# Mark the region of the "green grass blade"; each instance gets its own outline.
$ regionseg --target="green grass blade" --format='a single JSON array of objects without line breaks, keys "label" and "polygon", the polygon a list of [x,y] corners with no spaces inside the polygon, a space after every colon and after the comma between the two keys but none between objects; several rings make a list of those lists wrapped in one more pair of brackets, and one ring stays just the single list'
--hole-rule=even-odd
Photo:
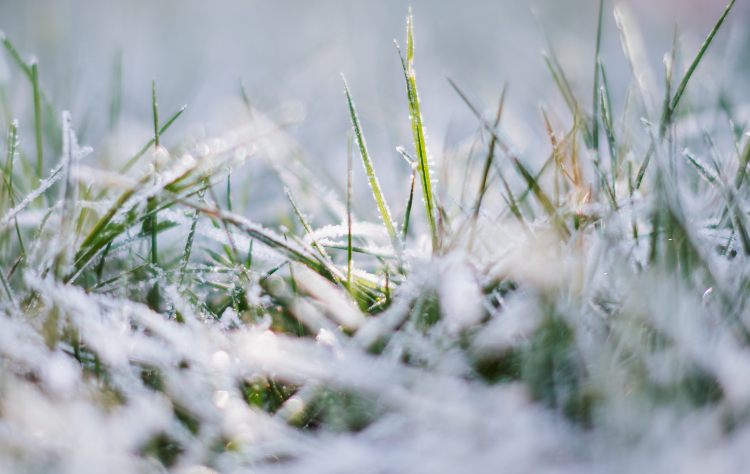
[{"label": "green grass blade", "polygon": [[731,0],[727,7],[702,45],[699,51],[689,67],[683,78],[679,84],[669,105],[669,112],[668,116],[663,117],[662,127],[666,128],[665,120],[671,120],[671,116],[674,112],[692,75],[703,57],[706,51],[734,4],[736,0]]},{"label": "green grass blade", "polygon": [[640,188],[643,179],[647,168],[650,162],[652,156],[655,151],[655,144],[652,139],[643,161],[638,171],[636,178],[634,187],[636,190]]},{"label": "green grass blade", "polygon": [[414,188],[416,175],[416,171],[414,170],[411,175],[411,179],[410,192],[405,212],[404,219],[402,227],[402,240],[405,241],[408,234],[408,230],[409,226],[411,210],[413,202],[414,192]]},{"label": "green grass blade", "polygon": [[375,199],[383,222],[391,241],[395,251],[399,254],[400,248],[399,238],[396,232],[389,208],[386,202],[378,180],[375,174],[370,156],[367,149],[361,125],[354,106],[346,80],[342,75],[349,107],[351,118],[365,169],[372,192]]},{"label": "green grass blade", "polygon": [[101,257],[99,265],[97,267],[96,274],[97,280],[97,285],[101,284],[101,278],[105,264],[106,258],[111,248],[112,242],[108,243]]},{"label": "green grass blade", "polygon": [[[7,182],[4,181],[8,191],[8,195],[11,208],[15,206],[15,201],[13,193],[13,177],[14,159],[18,142],[18,120],[13,120],[9,128],[8,139],[8,146],[6,162],[7,178]],[[15,228],[22,254],[26,253],[22,237],[18,223],[17,216],[15,219]]]},{"label": "green grass blade", "polygon": [[[196,210],[192,219],[190,230],[187,237],[185,248],[182,259],[180,271],[179,286],[184,285],[184,280],[192,249],[199,215],[199,214]],[[249,256],[252,252],[252,241],[250,245]]]},{"label": "green grass blade", "polygon": [[118,48],[115,55],[111,96],[109,124],[111,132],[116,129],[120,118],[122,98],[122,48]]},{"label": "green grass blade", "polygon": [[740,158],[739,168],[738,169],[735,178],[735,187],[739,189],[747,173],[747,167],[750,162],[750,139],[748,139],[746,143]]},{"label": "green grass blade", "polygon": [[302,224],[304,229],[311,238],[313,244],[323,258],[330,262],[330,258],[321,245],[317,241],[314,237],[312,229],[302,214],[297,205],[289,188],[285,188],[284,191],[295,213]]},{"label": "green grass blade", "polygon": [[399,48],[399,54],[402,64],[407,90],[414,143],[418,162],[425,206],[432,244],[433,253],[437,253],[439,249],[438,237],[433,205],[432,192],[427,153],[415,77],[415,73],[413,68],[414,54],[413,18],[410,10],[407,19],[407,56],[405,61]]},{"label": "green grass blade", "polygon": [[[484,167],[479,190],[478,193],[474,213],[474,220],[478,219],[479,214],[482,202],[487,189],[487,181],[491,164],[494,159],[495,148],[497,143],[497,139],[495,135],[492,135],[487,156]],[[503,88],[503,89],[494,124],[495,129],[499,126],[504,106],[507,88],[507,83]]]},{"label": "green grass blade", "polygon": [[[154,169],[158,171],[158,162],[156,159],[156,154],[159,153],[160,143],[158,109],[156,98],[155,79],[152,79],[152,101],[153,113],[155,154]],[[158,265],[158,255],[157,234],[156,230],[157,222],[157,217],[155,213],[154,215],[144,222],[143,231],[151,230],[151,262],[154,266]],[[147,206],[149,213],[156,209],[157,203],[155,198],[149,198]]]},{"label": "green grass blade", "polygon": [[616,182],[618,164],[617,159],[617,147],[612,124],[612,118],[608,103],[605,99],[605,90],[603,86],[600,90],[599,98],[603,123],[608,143],[608,147],[610,154],[612,170],[612,182]]},{"label": "green grass blade", "polygon": [[598,151],[599,146],[598,131],[598,110],[599,100],[600,57],[601,36],[602,32],[604,0],[600,0],[599,5],[599,9],[596,44],[594,67],[595,71],[594,77],[593,98],[592,107],[593,105],[592,124],[592,146],[593,150]]},{"label": "green grass blade", "polygon": [[2,30],[0,30],[0,39],[3,43],[6,49],[14,60],[18,66],[27,77],[31,81],[33,81],[32,76],[32,71],[28,64],[23,60],[17,50],[7,38]]},{"label": "green grass blade", "polygon": [[250,100],[248,95],[246,89],[244,81],[240,75],[239,80],[239,84],[241,95],[249,117],[252,118],[252,109]]},{"label": "green grass blade", "polygon": [[40,91],[38,65],[36,61],[33,61],[31,65],[31,75],[33,90],[35,129],[35,133],[37,153],[36,170],[37,176],[40,180],[43,176],[43,153],[42,130],[41,94]]},{"label": "green grass blade", "polygon": [[683,154],[688,162],[696,169],[703,179],[704,178],[710,185],[715,185],[718,179],[717,177],[702,164],[695,159],[689,152],[685,151],[684,150]]},{"label": "green grass blade", "polygon": [[672,110],[670,109],[670,105],[672,82],[672,78],[675,64],[678,41],[678,30],[675,26],[671,55],[668,60],[665,57],[665,91],[662,110],[662,116],[660,124],[659,134],[661,138],[665,135],[668,124],[671,123],[672,117]]},{"label": "green grass blade", "polygon": [[[155,138],[152,138],[148,143],[125,164],[119,171],[119,173],[123,174],[130,170],[135,163],[155,144]],[[182,113],[186,110],[187,106],[184,106],[176,112],[165,124],[162,128],[158,130],[158,136],[162,136],[166,131]],[[99,196],[100,199],[103,196]]]}]

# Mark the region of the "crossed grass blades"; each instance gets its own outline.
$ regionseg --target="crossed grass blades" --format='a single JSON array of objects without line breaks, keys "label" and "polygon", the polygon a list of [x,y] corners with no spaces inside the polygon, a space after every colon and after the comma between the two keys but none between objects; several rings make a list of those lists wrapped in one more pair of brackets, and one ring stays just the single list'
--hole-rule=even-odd
[{"label": "crossed grass blades", "polygon": [[[372,387],[365,389],[330,375],[257,365],[229,374],[229,389],[212,392],[191,385],[189,374],[209,371],[204,360],[176,351],[164,359],[157,350],[113,359],[100,338],[112,328],[92,314],[120,314],[128,330],[115,336],[144,345],[174,344],[183,328],[205,343],[220,334],[241,334],[282,335],[287,342],[314,340],[332,350],[362,355],[398,354],[388,362],[428,373],[437,370],[423,344],[441,352],[441,330],[467,364],[461,378],[485,385],[521,381],[535,398],[582,429],[611,429],[599,414],[626,399],[634,407],[678,406],[684,408],[732,403],[723,371],[682,345],[679,333],[650,306],[632,301],[628,292],[643,292],[643,300],[707,297],[726,336],[745,349],[750,339],[743,317],[750,275],[740,270],[731,277],[716,272],[717,264],[742,269],[750,252],[746,206],[749,190],[745,177],[750,151],[743,125],[731,125],[736,155],[722,157],[708,128],[701,137],[711,164],[705,164],[685,147],[696,142],[693,136],[680,136],[681,122],[691,119],[696,107],[686,102],[689,82],[735,1],[731,2],[672,92],[678,69],[678,37],[665,62],[665,94],[658,121],[648,105],[653,92],[632,81],[620,120],[616,120],[604,65],[599,56],[605,4],[599,6],[592,104],[586,104],[575,94],[551,46],[544,59],[572,119],[564,132],[556,115],[544,104],[540,114],[553,151],[540,167],[531,166],[502,128],[505,89],[493,120],[454,81],[450,83],[479,121],[480,131],[474,141],[485,151],[478,167],[466,156],[461,199],[453,199],[454,187],[433,180],[416,83],[413,20],[408,14],[405,58],[400,50],[414,150],[397,149],[412,166],[411,187],[400,230],[378,180],[349,87],[343,82],[354,132],[349,135],[349,162],[345,214],[331,207],[331,216],[346,224],[317,228],[293,196],[304,188],[331,197],[306,168],[297,190],[278,168],[290,207],[304,232],[293,233],[294,220],[287,217],[278,232],[233,212],[231,174],[250,159],[266,133],[240,81],[250,126],[217,142],[163,148],[161,139],[185,109],[178,110],[161,126],[155,81],[152,88],[154,137],[117,171],[94,169],[81,162],[91,150],[78,145],[70,115],[63,111],[61,123],[43,90],[36,61],[26,62],[4,35],[4,47],[32,87],[35,151],[31,156],[17,145],[23,131],[3,100],[8,128],[2,178],[0,236],[3,325],[25,336],[41,359],[62,352],[79,367],[104,407],[125,406],[145,391],[166,395],[174,423],[155,431],[138,446],[138,454],[169,467],[189,460],[209,464],[229,450],[251,465],[295,456],[273,445],[258,455],[250,442],[233,438],[194,401],[201,394],[220,406],[234,393],[272,421],[301,430],[360,431],[395,407],[380,403]],[[378,248],[379,233],[352,214],[351,179],[355,149],[359,152],[387,242]],[[508,341],[487,343],[487,329],[503,323],[507,307],[521,300],[535,308]],[[552,278],[529,275],[507,253],[547,245]],[[2,354],[4,370],[24,384],[41,380],[37,365],[7,349]],[[686,360],[667,382],[649,376],[648,361],[664,353],[680,353]],[[420,245],[409,224],[417,183],[428,229],[429,250]],[[647,65],[637,63],[627,15],[615,10],[625,53],[635,75]],[[687,187],[712,198],[699,219],[688,218],[680,188]],[[109,127],[116,129],[120,107],[121,53],[117,54]],[[475,293],[443,285],[457,264],[469,269],[467,284]],[[468,296],[477,300],[463,303],[479,307],[476,319],[467,321],[449,303]],[[44,155],[44,139],[63,158],[49,173],[50,155]],[[209,352],[216,364],[229,364],[227,351]],[[31,215],[41,217],[31,226],[18,223]],[[186,447],[204,446],[197,459]]]}]

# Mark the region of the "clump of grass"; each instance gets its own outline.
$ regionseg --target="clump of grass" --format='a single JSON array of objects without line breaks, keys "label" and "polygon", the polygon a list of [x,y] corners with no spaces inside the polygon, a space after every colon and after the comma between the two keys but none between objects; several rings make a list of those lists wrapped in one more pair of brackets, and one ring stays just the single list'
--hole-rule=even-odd
[{"label": "clump of grass", "polygon": [[[16,471],[158,472],[200,465],[222,472],[282,470],[286,472],[388,470],[407,465],[413,470],[485,472],[508,462],[522,471],[638,470],[639,460],[676,470],[675,449],[689,463],[711,459],[743,459],[742,442],[747,432],[750,327],[745,310],[750,293],[748,218],[750,141],[741,133],[724,133],[715,122],[696,135],[688,125],[699,118],[688,87],[732,6],[732,0],[672,93],[678,37],[666,64],[663,109],[658,123],[650,123],[639,79],[634,77],[618,118],[600,53],[606,3],[599,4],[591,105],[579,98],[552,49],[545,59],[567,111],[542,106],[540,120],[551,148],[547,157],[524,156],[504,131],[505,87],[494,120],[452,80],[451,85],[479,120],[483,161],[477,165],[463,156],[445,166],[465,166],[466,183],[477,183],[475,196],[455,201],[452,183],[433,182],[416,84],[413,18],[408,13],[406,55],[401,57],[414,150],[398,149],[412,166],[410,192],[400,233],[375,171],[380,156],[370,155],[349,88],[339,110],[351,116],[347,169],[340,170],[347,210],[331,217],[310,215],[310,192],[329,204],[338,197],[313,181],[277,191],[291,213],[263,226],[236,212],[230,175],[261,155],[247,154],[247,145],[267,143],[267,118],[254,108],[240,79],[240,91],[249,122],[214,141],[163,146],[183,107],[160,127],[154,80],[152,94],[153,137],[117,171],[85,167],[69,113],[61,112],[62,160],[44,180],[43,137],[57,132],[57,123],[41,119],[42,92],[36,63],[25,62],[7,37],[3,46],[32,85],[33,131],[8,122],[0,198],[0,465]],[[366,223],[354,211],[351,194],[355,139],[381,223]],[[422,251],[411,227],[415,180],[420,183],[430,250]],[[121,102],[121,59],[118,55],[109,127],[115,130]],[[24,132],[36,137],[35,159],[17,145]],[[682,431],[710,433],[684,440]],[[276,127],[275,141],[288,138]],[[633,62],[626,34],[624,49]]]}]

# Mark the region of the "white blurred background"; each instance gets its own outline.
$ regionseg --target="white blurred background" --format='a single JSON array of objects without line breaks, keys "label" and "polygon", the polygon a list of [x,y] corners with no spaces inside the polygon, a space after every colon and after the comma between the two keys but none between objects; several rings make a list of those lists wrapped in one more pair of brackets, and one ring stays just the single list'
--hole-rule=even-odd
[{"label": "white blurred background", "polygon": [[[583,104],[589,108],[598,2],[594,0],[536,0],[468,1],[423,0],[343,1],[47,0],[0,0],[0,26],[26,59],[33,53],[40,59],[41,83],[57,110],[70,109],[83,143],[96,147],[108,135],[110,102],[117,51],[122,50],[123,91],[121,127],[135,150],[151,132],[151,79],[155,77],[162,120],[186,103],[189,108],[164,139],[171,145],[198,129],[203,133],[217,133],[237,119],[229,110],[241,103],[237,77],[243,76],[253,106],[272,117],[290,113],[302,121],[289,128],[314,164],[344,178],[346,132],[350,125],[340,74],[346,74],[370,147],[387,191],[406,195],[404,182],[386,179],[395,171],[408,177],[407,167],[394,148],[411,142],[403,77],[393,38],[405,44],[405,18],[410,5],[415,17],[417,78],[431,153],[438,162],[445,144],[450,146],[475,132],[476,122],[446,80],[450,76],[490,109],[496,107],[504,82],[509,84],[506,124],[531,141],[543,132],[537,105],[541,101],[561,105],[541,54],[546,47],[531,10],[535,11]],[[661,56],[670,49],[675,24],[679,23],[685,50],[695,52],[726,5],[724,0],[621,0],[638,21],[657,77],[662,75]],[[612,13],[614,3],[605,1],[602,59],[608,72],[615,105],[621,103],[631,77]],[[0,80],[9,84],[10,109],[22,120],[22,140],[30,152],[33,148],[30,96],[18,70],[6,55],[0,62]],[[735,63],[742,65],[749,56],[746,36],[747,2],[740,1],[712,46],[711,54],[720,59],[734,37]]]}]

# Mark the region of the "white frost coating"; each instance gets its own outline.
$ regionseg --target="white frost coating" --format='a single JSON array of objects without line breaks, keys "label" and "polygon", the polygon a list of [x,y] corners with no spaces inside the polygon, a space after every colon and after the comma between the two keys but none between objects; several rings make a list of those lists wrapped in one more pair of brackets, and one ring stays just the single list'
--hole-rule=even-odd
[{"label": "white frost coating", "polygon": [[[367,222],[358,222],[352,224],[352,235],[370,238],[387,239],[388,235],[384,228],[380,225]],[[313,238],[317,240],[334,237],[348,236],[348,225],[328,225],[315,230],[310,234],[304,236],[305,243],[312,243]]]},{"label": "white frost coating", "polygon": [[[278,265],[287,259],[277,251],[263,243],[256,240],[253,243],[253,257],[269,262],[274,265]],[[210,238],[224,245],[231,245],[224,230],[202,224],[196,224],[196,231],[197,234]],[[181,225],[191,225],[192,221],[183,214],[178,212],[167,209],[159,213],[159,217]],[[232,242],[240,252],[246,254],[250,247],[250,243],[251,239],[245,235],[230,231]]]},{"label": "white frost coating", "polygon": [[0,231],[6,228],[13,218],[48,189],[57,181],[62,177],[62,162],[52,172],[49,178],[41,181],[39,186],[27,196],[17,205],[5,214],[0,221]]},{"label": "white frost coating", "polygon": [[442,262],[440,285],[439,289],[441,307],[449,323],[460,329],[466,329],[479,323],[484,313],[482,304],[483,296],[476,279],[475,273],[466,261],[466,257],[460,252],[453,252]]},{"label": "white frost coating", "polygon": [[295,269],[295,276],[297,283],[302,290],[308,293],[318,301],[319,301],[338,323],[352,330],[356,330],[363,324],[365,320],[364,316],[351,300],[335,286],[313,271],[305,267],[298,265]]},{"label": "white frost coating", "polygon": [[529,337],[538,326],[540,321],[539,316],[540,309],[533,301],[523,297],[510,298],[503,309],[484,327],[478,332],[474,341],[476,353],[500,354],[507,350],[511,349],[513,345]]}]

